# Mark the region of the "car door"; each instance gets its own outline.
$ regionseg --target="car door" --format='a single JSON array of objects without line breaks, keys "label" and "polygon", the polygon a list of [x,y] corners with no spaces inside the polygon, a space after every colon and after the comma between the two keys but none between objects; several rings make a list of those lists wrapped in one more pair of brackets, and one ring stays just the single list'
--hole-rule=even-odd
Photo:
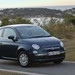
[{"label": "car door", "polygon": [[15,58],[16,56],[16,54],[18,46],[17,40],[16,42],[12,41],[14,40],[8,39],[8,37],[13,35],[16,39],[17,35],[15,31],[13,30],[15,29],[9,28],[5,28],[4,31],[2,41],[2,56],[5,57],[10,57]]}]

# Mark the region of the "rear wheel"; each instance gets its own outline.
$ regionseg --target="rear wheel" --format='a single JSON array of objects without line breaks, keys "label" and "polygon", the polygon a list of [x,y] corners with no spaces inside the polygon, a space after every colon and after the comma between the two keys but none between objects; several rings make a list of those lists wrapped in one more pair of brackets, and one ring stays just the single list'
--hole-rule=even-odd
[{"label": "rear wheel", "polygon": [[19,53],[18,58],[19,64],[23,67],[27,67],[29,64],[29,58],[26,52],[24,51],[23,51]]}]

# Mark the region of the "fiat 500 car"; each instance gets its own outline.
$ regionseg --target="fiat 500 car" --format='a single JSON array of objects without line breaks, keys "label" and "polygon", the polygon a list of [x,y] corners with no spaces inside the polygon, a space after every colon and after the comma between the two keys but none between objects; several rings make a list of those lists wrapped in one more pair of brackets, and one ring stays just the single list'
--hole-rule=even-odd
[{"label": "fiat 500 car", "polygon": [[57,64],[61,63],[64,60],[65,56],[65,52],[63,43],[58,39],[57,38],[52,36],[46,31],[42,28],[41,27],[30,24],[19,24],[15,25],[12,25],[0,27],[0,57],[6,59],[10,59],[17,60],[22,67],[25,67],[34,62],[53,62]]}]

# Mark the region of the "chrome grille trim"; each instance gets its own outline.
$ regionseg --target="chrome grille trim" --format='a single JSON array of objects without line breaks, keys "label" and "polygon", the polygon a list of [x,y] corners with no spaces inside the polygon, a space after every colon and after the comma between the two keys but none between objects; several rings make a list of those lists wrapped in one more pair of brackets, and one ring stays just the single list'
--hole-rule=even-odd
[{"label": "chrome grille trim", "polygon": [[56,50],[61,48],[59,47],[52,47],[48,48],[44,48],[43,50]]}]

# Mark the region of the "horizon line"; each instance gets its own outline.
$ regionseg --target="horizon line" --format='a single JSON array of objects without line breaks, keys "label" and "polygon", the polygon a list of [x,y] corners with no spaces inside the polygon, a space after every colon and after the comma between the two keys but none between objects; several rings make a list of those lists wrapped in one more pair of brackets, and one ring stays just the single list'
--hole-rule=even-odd
[{"label": "horizon line", "polygon": [[[46,7],[50,6],[49,4],[48,6],[31,6],[19,7],[4,7],[1,9],[13,8],[31,8],[36,7],[34,8],[39,7]],[[50,7],[56,7],[63,6],[61,7],[68,6],[75,6],[75,5],[50,5],[52,6]]]}]

